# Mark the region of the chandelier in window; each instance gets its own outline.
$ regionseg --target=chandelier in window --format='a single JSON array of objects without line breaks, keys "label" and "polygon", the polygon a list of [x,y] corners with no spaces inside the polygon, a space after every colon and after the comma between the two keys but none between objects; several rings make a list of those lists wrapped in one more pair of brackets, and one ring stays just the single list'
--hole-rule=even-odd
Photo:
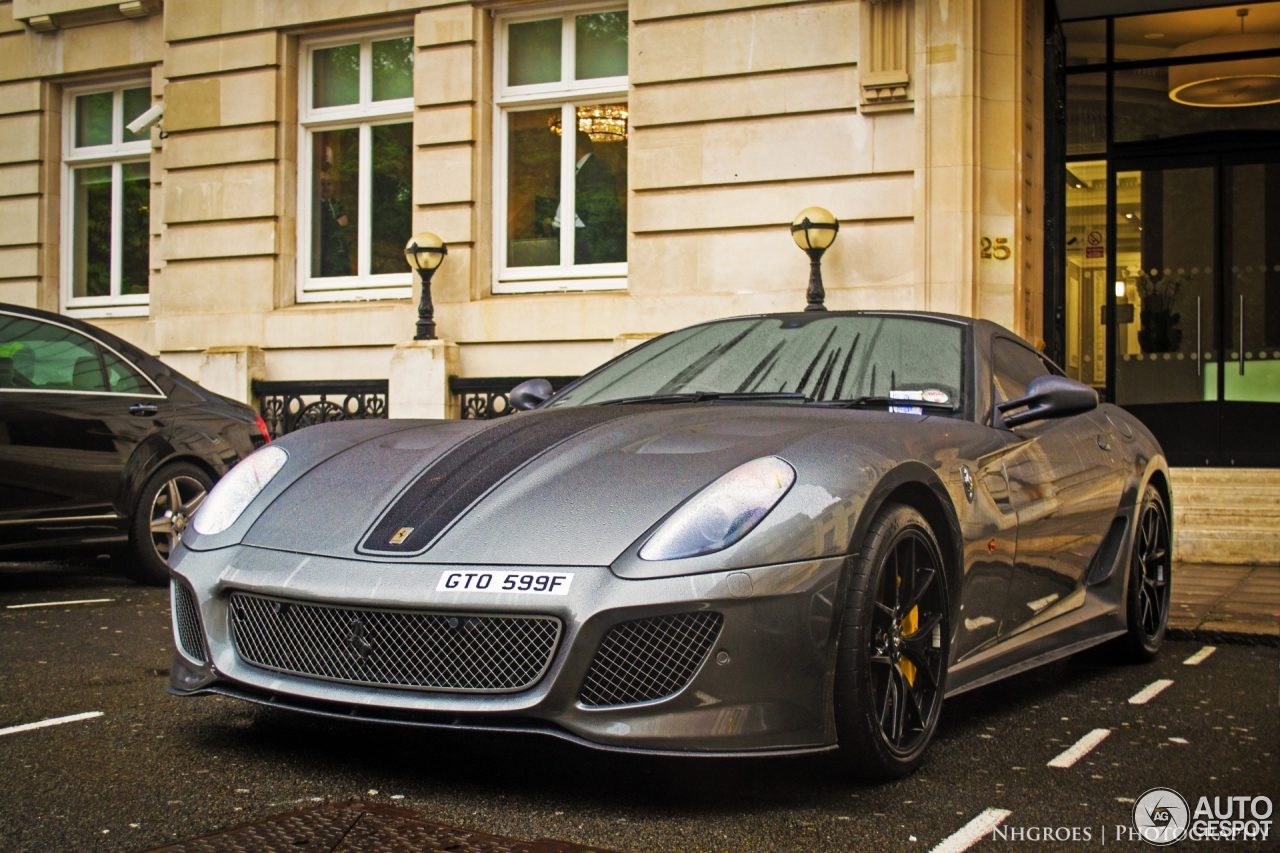
[{"label": "chandelier in window", "polygon": [[[577,106],[577,130],[587,133],[593,142],[606,143],[626,141],[628,135],[627,128],[628,112],[625,105],[614,104],[608,105]],[[560,115],[554,115],[548,122],[549,129],[558,136],[563,134]]]},{"label": "chandelier in window", "polygon": [[[1222,59],[1201,64],[1173,65],[1168,70],[1169,97],[1176,102],[1195,107],[1237,107],[1258,106],[1280,102],[1280,57],[1269,56],[1247,59]],[[1245,22],[1250,10],[1241,7],[1236,13],[1240,20],[1240,33],[1198,40],[1175,48],[1169,56],[1177,58],[1237,52],[1272,50],[1280,47],[1280,33],[1245,33]]]}]

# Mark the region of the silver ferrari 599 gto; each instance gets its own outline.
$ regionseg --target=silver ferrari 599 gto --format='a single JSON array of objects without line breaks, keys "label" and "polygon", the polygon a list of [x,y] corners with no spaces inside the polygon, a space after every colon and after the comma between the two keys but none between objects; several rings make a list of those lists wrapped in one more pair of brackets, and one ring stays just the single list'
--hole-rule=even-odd
[{"label": "silver ferrari 599 gto", "polygon": [[518,414],[490,421],[355,421],[308,428],[269,444],[240,463],[210,492],[173,558],[174,694],[217,693],[307,713],[442,728],[541,732],[599,748],[686,754],[776,754],[839,750],[852,771],[885,779],[919,765],[946,697],[1106,641],[1118,656],[1150,658],[1161,646],[1169,607],[1170,499],[1167,464],[1150,432],[1005,329],[986,321],[913,312],[815,312],[744,317],[707,323],[661,336],[613,360],[555,394],[543,379],[526,382],[511,394]]}]

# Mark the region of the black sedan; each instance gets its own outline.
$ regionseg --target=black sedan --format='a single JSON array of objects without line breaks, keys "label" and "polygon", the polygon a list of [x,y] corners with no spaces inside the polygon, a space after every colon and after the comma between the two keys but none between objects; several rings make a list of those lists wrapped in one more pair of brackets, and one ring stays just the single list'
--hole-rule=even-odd
[{"label": "black sedan", "polygon": [[427,726],[538,731],[605,749],[725,755],[841,750],[852,770],[870,777],[898,777],[919,765],[946,697],[1106,641],[1122,655],[1149,660],[1162,644],[1169,603],[1170,480],[1161,448],[1139,422],[1068,377],[1026,343],[990,321],[912,312],[812,312],[726,319],[672,332],[624,354],[553,396],[546,380],[532,380],[511,392],[514,407],[536,409],[493,421],[368,421],[312,427],[264,447],[227,475],[205,501],[173,560],[176,694],[214,692],[302,712]]},{"label": "black sedan", "polygon": [[0,558],[52,549],[131,550],[125,569],[138,582],[167,583],[169,576],[168,558],[213,483],[241,459],[269,440],[265,425],[253,409],[205,390],[131,344],[86,323],[52,313],[0,303]]}]

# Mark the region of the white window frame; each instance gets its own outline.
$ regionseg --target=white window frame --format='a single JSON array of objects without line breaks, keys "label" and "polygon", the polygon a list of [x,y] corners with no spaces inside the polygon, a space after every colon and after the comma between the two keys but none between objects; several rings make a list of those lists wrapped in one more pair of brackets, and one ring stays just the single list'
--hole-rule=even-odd
[{"label": "white window frame", "polygon": [[[624,3],[544,6],[539,13],[526,10],[497,14],[495,21],[493,202],[494,247],[492,293],[497,294],[578,291],[614,291],[627,289],[627,262],[575,265],[573,240],[561,240],[561,265],[507,268],[508,115],[513,112],[561,106],[561,128],[577,128],[577,106],[628,102],[628,76],[565,81],[576,71],[576,15],[629,10]],[[515,86],[507,86],[509,25],[558,17],[562,17],[561,82]],[[573,144],[562,141],[560,188],[560,221],[574,222],[576,154]],[[576,229],[562,229],[576,238]]]},{"label": "white window frame", "polygon": [[[372,128],[377,125],[413,123],[414,97],[376,102],[372,100],[372,42],[414,36],[413,27],[403,27],[355,32],[306,39],[300,44],[298,166],[296,301],[300,303],[402,299],[412,297],[412,273],[406,263],[404,273],[312,278],[312,208],[314,132],[359,128],[358,239],[357,270],[368,270],[371,263]],[[313,59],[315,50],[358,43],[360,47],[360,99],[357,104],[318,108],[313,105]]]},{"label": "white window frame", "polygon": [[[123,141],[123,93],[125,89],[145,88],[151,90],[150,77],[109,81],[64,89],[63,102],[61,183],[62,187],[61,220],[60,285],[63,312],[70,316],[86,318],[149,316],[150,293],[125,295],[120,294],[121,276],[123,180],[122,169],[125,163],[150,161],[152,146],[150,137],[132,142]],[[112,166],[112,198],[110,296],[74,296],[75,260],[75,191],[73,175],[75,169],[103,165]],[[78,147],[74,146],[76,117],[75,100],[78,96],[113,92],[112,143],[105,145]],[[150,227],[148,223],[148,243],[150,243]]]}]

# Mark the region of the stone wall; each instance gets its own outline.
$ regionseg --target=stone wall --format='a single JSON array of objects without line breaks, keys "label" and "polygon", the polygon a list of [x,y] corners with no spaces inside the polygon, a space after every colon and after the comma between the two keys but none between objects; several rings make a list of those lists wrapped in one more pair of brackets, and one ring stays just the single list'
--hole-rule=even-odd
[{"label": "stone wall", "polygon": [[[299,37],[386,24],[412,26],[415,46],[413,226],[441,234],[450,252],[433,285],[440,335],[458,343],[463,375],[577,374],[608,358],[621,341],[720,316],[802,308],[808,265],[785,227],[799,209],[826,206],[841,220],[841,233],[823,263],[832,308],[915,308],[977,314],[1038,336],[1040,275],[1041,3],[1033,0],[634,0],[631,4],[628,290],[493,296],[493,3],[412,0],[180,0],[131,6],[67,0],[46,23],[14,21],[12,3],[0,6],[0,299],[58,310],[62,86],[116,75],[150,73],[154,100],[165,104],[164,137],[153,131],[151,305],[148,317],[95,320],[198,378],[207,349],[259,347],[267,379],[387,377],[394,345],[412,336],[416,298],[363,302],[297,302]],[[983,258],[984,239],[1009,250]]]}]

